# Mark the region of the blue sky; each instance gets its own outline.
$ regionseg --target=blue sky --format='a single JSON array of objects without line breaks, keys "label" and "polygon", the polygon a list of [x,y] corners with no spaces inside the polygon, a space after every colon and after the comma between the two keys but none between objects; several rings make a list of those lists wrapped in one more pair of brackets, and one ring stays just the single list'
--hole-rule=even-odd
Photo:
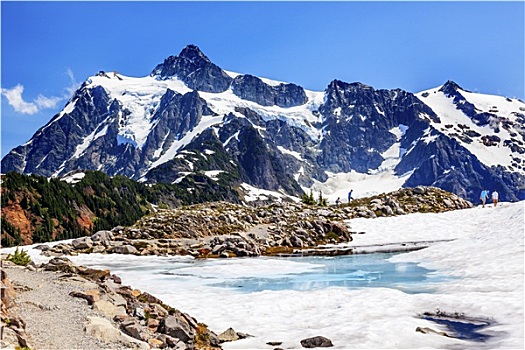
[{"label": "blue sky", "polygon": [[467,90],[524,99],[525,19],[524,2],[216,2],[12,2],[1,1],[1,148],[2,156],[31,137],[37,129],[49,121],[66,103],[71,94],[85,79],[101,70],[116,71],[129,76],[145,76],[168,56],[178,54],[187,44],[195,44],[215,63],[224,69],[298,84],[308,89],[322,91],[334,79],[368,84],[377,89],[401,88],[411,92],[417,92],[438,86],[451,79]]}]

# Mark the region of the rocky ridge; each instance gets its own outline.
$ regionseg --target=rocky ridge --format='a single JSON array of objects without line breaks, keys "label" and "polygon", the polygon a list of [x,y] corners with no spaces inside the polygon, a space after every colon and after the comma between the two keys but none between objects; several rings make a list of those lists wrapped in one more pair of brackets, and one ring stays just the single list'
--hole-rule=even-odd
[{"label": "rocky ridge", "polygon": [[321,207],[289,202],[276,203],[265,206],[246,206],[223,202],[217,202],[187,206],[176,209],[158,209],[156,213],[144,217],[130,227],[116,227],[110,231],[100,231],[89,237],[85,237],[51,247],[41,246],[43,253],[49,256],[84,253],[113,253],[143,255],[190,255],[200,258],[256,256],[299,253],[320,245],[350,242],[354,233],[349,226],[348,220],[360,217],[373,218],[383,216],[401,215],[418,212],[440,212],[472,207],[471,203],[453,194],[434,187],[418,187],[404,189],[368,198],[359,199],[339,206]]}]

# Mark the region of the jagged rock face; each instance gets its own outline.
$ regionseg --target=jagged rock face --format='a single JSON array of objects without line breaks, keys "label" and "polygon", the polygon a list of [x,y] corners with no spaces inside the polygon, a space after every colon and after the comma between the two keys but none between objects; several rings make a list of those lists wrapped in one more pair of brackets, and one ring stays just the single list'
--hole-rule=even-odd
[{"label": "jagged rock face", "polygon": [[433,143],[426,146],[419,144],[400,162],[396,169],[400,173],[406,172],[410,169],[416,169],[403,186],[411,187],[417,184],[427,186],[435,186],[457,194],[465,198],[471,198],[473,202],[477,202],[482,188],[488,188],[498,191],[500,195],[512,201],[518,200],[516,193],[508,186],[513,184],[508,179],[503,181],[496,171],[484,165],[472,154],[467,150],[461,147],[455,140],[451,140],[440,134]]},{"label": "jagged rock face", "polygon": [[268,143],[264,140],[256,129],[251,126],[244,126],[238,134],[238,140],[229,151],[239,165],[241,177],[246,181],[254,185],[253,186],[277,191],[282,189],[288,193],[292,193],[297,196],[302,192],[301,188],[285,169],[286,165],[283,158],[274,145]]},{"label": "jagged rock face", "polygon": [[234,94],[243,99],[257,103],[263,106],[271,106],[275,105],[286,108],[305,104],[308,100],[303,88],[294,84],[280,84],[276,86],[270,86],[257,77],[250,75],[240,75],[235,78],[232,83],[232,90]]},{"label": "jagged rock face", "polygon": [[154,120],[158,119],[160,123],[161,120],[164,125],[169,126],[169,132],[174,132],[177,138],[180,139],[186,132],[191,131],[194,127],[198,125],[201,119],[202,115],[212,115],[213,111],[206,105],[206,101],[200,98],[198,93],[195,91],[182,95],[168,89],[166,93],[161,100],[158,110],[153,117]]},{"label": "jagged rock face", "polygon": [[178,56],[170,56],[161,64],[160,64],[152,71],[151,75],[158,76],[163,79],[175,76],[182,80],[188,87],[199,91],[216,93],[226,91],[230,86],[232,79],[229,75],[216,65],[211,62],[196,46],[191,45],[184,48]]},{"label": "jagged rock face", "polygon": [[[35,133],[30,142],[16,148],[2,159],[2,168],[27,173],[36,173],[46,176],[52,176],[62,163],[67,162],[83,139],[85,135],[90,135],[98,129],[102,129],[101,125],[105,120],[109,120],[107,126],[111,127],[111,121],[115,118],[118,111],[118,103],[111,100],[104,88],[97,87],[93,89],[82,88],[78,90],[73,98],[76,102],[77,107],[69,113],[62,113],[55,115],[51,121]],[[24,158],[27,162],[24,165]]]},{"label": "jagged rock face", "polygon": [[172,142],[180,140],[186,133],[193,130],[199,123],[203,115],[211,115],[215,113],[207,106],[206,101],[202,99],[196,91],[190,92],[183,95],[168,89],[161,99],[156,112],[152,118],[155,124],[147,139],[142,151],[144,160],[153,161],[155,152],[161,147],[164,152]]},{"label": "jagged rock face", "polygon": [[326,91],[326,102],[321,106],[320,111],[324,118],[323,125],[325,136],[320,146],[323,152],[318,158],[318,162],[321,167],[336,172],[348,172],[352,170],[365,173],[371,169],[376,169],[380,166],[384,159],[381,155],[397,141],[396,137],[390,130],[404,124],[410,131],[419,135],[425,124],[421,115],[427,115],[431,118],[437,118],[434,112],[411,94],[400,90],[375,90],[371,87],[359,83],[349,84],[336,80],[331,83]]}]

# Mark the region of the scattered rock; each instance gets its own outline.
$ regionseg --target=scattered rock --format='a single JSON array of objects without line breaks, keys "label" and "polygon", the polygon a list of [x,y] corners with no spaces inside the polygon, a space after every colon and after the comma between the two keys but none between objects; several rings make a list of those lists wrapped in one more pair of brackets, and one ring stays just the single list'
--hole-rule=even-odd
[{"label": "scattered rock", "polygon": [[227,342],[239,340],[240,338],[237,334],[237,332],[231,328],[229,328],[217,336],[221,342]]},{"label": "scattered rock", "polygon": [[189,324],[184,318],[180,317],[173,316],[169,316],[161,320],[159,327],[160,332],[181,340],[181,341],[186,342],[193,339],[194,332],[190,328]]},{"label": "scattered rock", "polygon": [[97,301],[95,296],[86,293],[75,291],[69,293],[70,296],[85,299],[88,303],[89,305],[93,305],[95,301]]},{"label": "scattered rock", "polygon": [[93,246],[93,242],[91,238],[89,237],[81,237],[83,238],[79,238],[72,241],[72,245],[74,249],[79,250],[88,249],[92,247]]},{"label": "scattered rock", "polygon": [[138,250],[132,245],[126,245],[122,246],[118,246],[113,248],[114,253],[123,254],[138,254]]},{"label": "scattered rock", "polygon": [[6,310],[14,306],[15,306],[16,293],[13,286],[12,286],[11,282],[7,277],[7,275],[4,269],[1,269],[0,272],[1,280],[0,278],[1,286],[0,285],[1,290],[0,294],[1,296],[1,307],[2,311],[8,311]]},{"label": "scattered rock", "polygon": [[[313,248],[319,245],[342,243],[352,241],[352,234],[344,221],[359,217],[372,218],[383,216],[402,215],[417,212],[440,212],[473,207],[471,203],[453,194],[434,187],[417,186],[367,198],[360,198],[338,206],[318,207],[292,202],[273,203],[265,206],[254,207],[223,202],[202,203],[174,209],[159,209],[154,213],[144,217],[131,227],[119,227],[109,231],[98,231],[90,237],[85,237],[75,240],[70,244],[59,244],[42,253],[52,256],[90,251],[92,252],[143,255],[191,255],[198,258],[218,257],[223,258],[289,254]],[[51,263],[47,268],[69,272],[73,269],[68,262]]]},{"label": "scattered rock", "polygon": [[89,316],[88,315],[87,320],[84,324],[84,329],[88,334],[97,338],[105,342],[110,342],[115,343],[120,342],[127,346],[131,346],[132,348],[136,348],[142,350],[150,350],[149,344],[142,341],[136,339],[123,333],[112,325],[110,321],[104,318]]},{"label": "scattered rock", "polygon": [[111,231],[107,231],[101,230],[103,231],[98,231],[90,237],[93,242],[97,242],[106,243],[112,241],[114,238],[114,236],[112,232]]},{"label": "scattered rock", "polygon": [[446,332],[438,331],[432,329],[428,327],[417,327],[415,332],[419,332],[425,334],[435,334],[447,337],[451,337]]},{"label": "scattered rock", "polygon": [[327,347],[332,347],[333,345],[330,339],[320,336],[315,336],[317,337],[307,338],[300,341],[301,345],[305,348]]},{"label": "scattered rock", "polygon": [[125,306],[121,305],[117,305],[109,301],[104,300],[100,300],[93,303],[93,309],[98,311],[104,315],[110,318],[113,318],[118,315],[126,315],[126,310]]},{"label": "scattered rock", "polygon": [[[50,304],[47,299],[38,304],[30,300],[24,302],[24,306],[35,305],[27,309],[39,312],[62,310],[64,304],[74,307],[75,314],[83,315],[83,308],[91,308],[90,316],[84,326],[84,330],[78,329],[85,338],[77,340],[84,345],[86,341],[98,342],[93,337],[107,343],[111,346],[117,343],[131,349],[169,348],[174,349],[220,349],[220,341],[216,334],[187,314],[179,312],[152,295],[114,282],[120,280],[106,270],[89,269],[82,266],[76,266],[65,258],[54,258],[47,264],[42,264],[34,273],[44,272],[49,284],[57,287],[63,285],[70,297],[84,299],[88,303],[69,302],[63,304]],[[7,288],[10,284],[3,269],[2,276],[4,280],[2,284],[1,325],[3,329],[2,348],[31,347],[25,334],[25,324],[22,319],[8,313],[7,306],[13,304],[9,298],[11,291]],[[68,340],[66,348],[71,348],[76,340]],[[42,291],[47,289],[39,285],[32,290]],[[53,344],[54,340],[47,339],[41,344]],[[69,292],[69,288],[78,286],[79,289]],[[5,327],[7,321],[10,327]],[[92,345],[88,348],[98,348]],[[73,314],[69,310],[68,315]],[[75,330],[74,325],[71,330]]]},{"label": "scattered rock", "polygon": [[276,341],[269,341],[271,342],[267,342],[266,344],[272,346],[279,346],[283,343],[282,342]]}]

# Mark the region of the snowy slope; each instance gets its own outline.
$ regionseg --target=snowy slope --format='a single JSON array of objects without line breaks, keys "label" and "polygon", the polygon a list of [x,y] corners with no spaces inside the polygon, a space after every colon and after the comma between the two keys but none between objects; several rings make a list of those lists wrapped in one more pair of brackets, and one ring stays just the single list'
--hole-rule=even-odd
[{"label": "snowy slope", "polygon": [[158,80],[153,77],[149,76],[139,78],[129,77],[113,72],[107,73],[100,73],[87,79],[87,88],[92,88],[98,86],[102,86],[109,94],[112,99],[117,99],[130,114],[122,119],[119,124],[119,143],[131,143],[140,149],[146,140],[153,126],[151,119],[157,108],[161,98],[168,88],[183,94],[192,91],[185,86],[183,82],[175,78],[167,80]]},{"label": "snowy slope", "polygon": [[[461,103],[454,103],[454,98],[442,91],[443,86],[416,93],[418,98],[433,109],[441,120],[441,123],[432,123],[437,130],[457,140],[483,163],[488,166],[503,165],[510,171],[516,171],[525,175],[525,154],[517,152],[512,152],[511,148],[505,144],[506,139],[524,148],[525,126],[525,103],[519,100],[493,95],[489,95],[470,92],[459,88],[458,92],[464,97],[466,101],[474,105],[477,113],[491,114],[490,124],[479,126],[457,106]],[[495,136],[502,140],[497,145],[491,146],[484,145],[482,137]],[[466,128],[480,135],[471,137],[472,142],[466,142],[460,136]],[[516,162],[519,158],[522,162]]]},{"label": "snowy slope", "polygon": [[[129,114],[119,122],[119,143],[131,143],[139,149],[143,146],[154,124],[152,118],[158,107],[161,98],[168,88],[181,94],[185,94],[191,91],[185,84],[175,77],[167,79],[161,79],[151,76],[139,78],[129,77],[113,72],[108,73],[100,73],[87,79],[87,88],[102,87],[108,92],[112,99],[118,100]],[[158,159],[148,166],[150,170],[172,159],[182,147],[189,143],[195,136],[206,129],[222,122],[223,117],[233,111],[238,117],[245,118],[241,115],[234,112],[236,107],[245,107],[254,111],[266,120],[277,119],[285,119],[291,125],[301,128],[314,140],[319,141],[323,134],[311,125],[320,121],[320,117],[313,114],[323,102],[324,93],[305,90],[309,102],[303,105],[287,108],[276,106],[262,106],[254,102],[244,100],[235,95],[231,89],[221,93],[211,93],[199,92],[200,96],[205,99],[210,107],[219,116],[204,118],[201,122],[192,132],[187,134],[183,139],[173,143],[167,150],[160,149],[154,152]],[[86,148],[85,143],[93,139],[94,135],[90,135],[85,138],[83,145],[77,150],[76,155]],[[262,80],[270,85],[277,85],[283,83],[263,78]],[[239,73],[228,72],[233,78]],[[98,132],[97,137],[103,136]]]}]

